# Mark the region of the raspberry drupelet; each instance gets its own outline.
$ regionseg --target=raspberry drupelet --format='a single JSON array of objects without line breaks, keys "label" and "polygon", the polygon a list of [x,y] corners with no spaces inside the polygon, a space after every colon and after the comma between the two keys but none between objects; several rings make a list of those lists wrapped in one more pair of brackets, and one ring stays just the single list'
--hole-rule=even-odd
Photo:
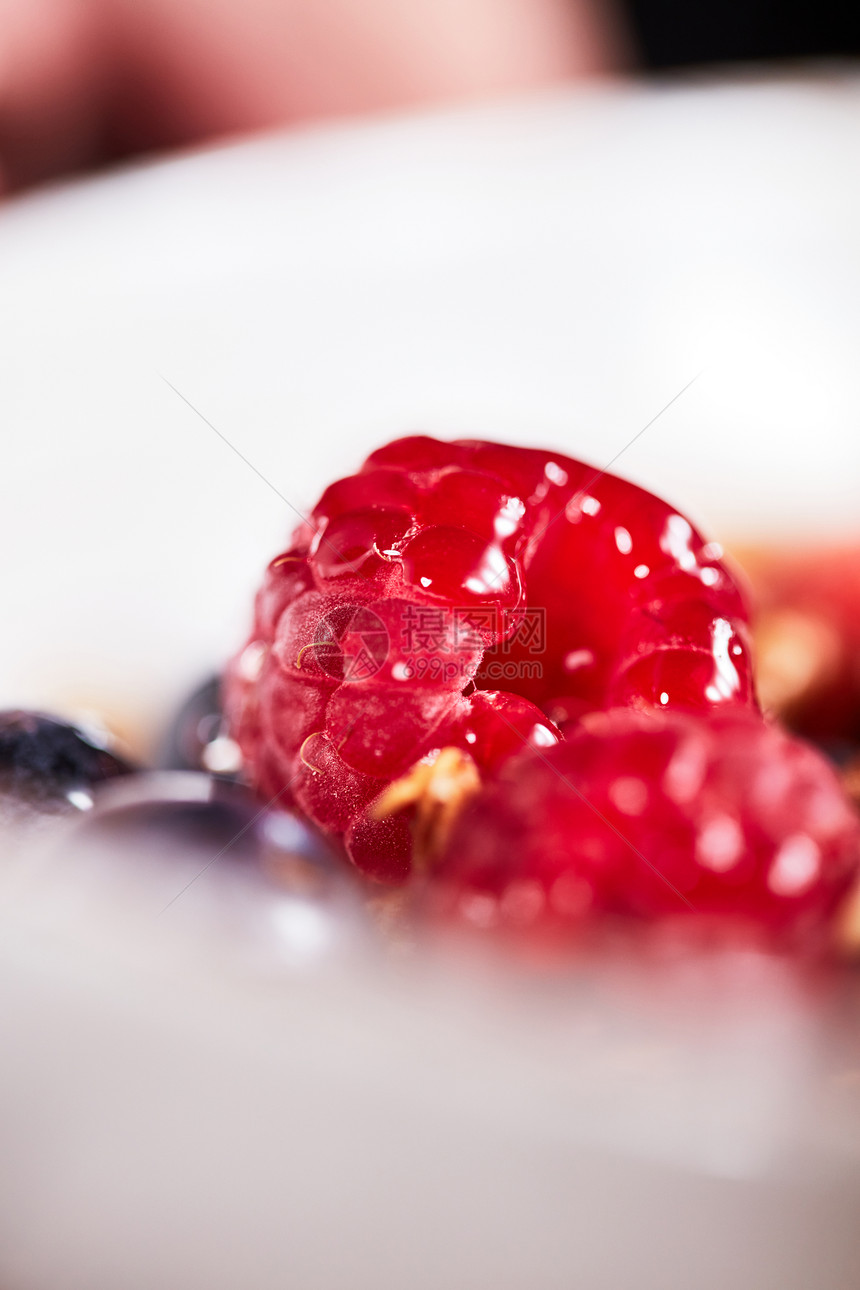
[{"label": "raspberry drupelet", "polygon": [[570,926],[601,912],[651,918],[686,913],[732,916],[814,944],[851,881],[860,855],[860,825],[834,770],[815,749],[747,710],[726,708],[708,716],[618,709],[589,716],[561,745],[509,767],[463,810],[434,869],[430,905],[481,927],[527,928],[533,924]]},{"label": "raspberry drupelet", "polygon": [[618,706],[649,711],[754,709],[745,601],[714,544],[706,542],[674,508],[631,483],[558,454],[476,441],[444,442],[412,436],[373,453],[358,473],[330,485],[286,552],[271,562],[257,598],[252,637],[228,670],[224,705],[251,779],[261,795],[291,803],[344,846],[357,867],[383,881],[401,881],[409,875],[413,841],[405,814],[382,816],[373,806],[390,785],[442,748],[460,749],[472,759],[482,780],[491,782],[513,758],[549,750],[588,713]]}]

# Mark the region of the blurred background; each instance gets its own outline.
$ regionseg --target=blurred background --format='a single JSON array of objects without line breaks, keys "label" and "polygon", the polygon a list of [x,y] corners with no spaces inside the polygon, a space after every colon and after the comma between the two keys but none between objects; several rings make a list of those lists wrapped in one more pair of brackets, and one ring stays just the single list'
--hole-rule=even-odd
[{"label": "blurred background", "polygon": [[860,14],[838,0],[731,0],[693,5],[674,0],[249,0],[3,0],[0,4],[0,176],[6,189],[136,152],[187,144],[242,131],[412,106],[484,98],[588,78],[727,64],[847,57],[860,52]]}]

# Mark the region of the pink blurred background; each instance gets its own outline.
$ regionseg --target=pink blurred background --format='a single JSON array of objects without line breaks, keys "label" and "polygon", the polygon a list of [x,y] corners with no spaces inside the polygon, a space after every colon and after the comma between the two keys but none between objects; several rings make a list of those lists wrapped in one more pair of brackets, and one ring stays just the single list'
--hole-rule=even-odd
[{"label": "pink blurred background", "polygon": [[0,165],[6,189],[113,156],[281,124],[421,104],[503,94],[602,73],[621,66],[624,41],[615,12],[598,0],[322,0],[71,0],[0,0]]}]

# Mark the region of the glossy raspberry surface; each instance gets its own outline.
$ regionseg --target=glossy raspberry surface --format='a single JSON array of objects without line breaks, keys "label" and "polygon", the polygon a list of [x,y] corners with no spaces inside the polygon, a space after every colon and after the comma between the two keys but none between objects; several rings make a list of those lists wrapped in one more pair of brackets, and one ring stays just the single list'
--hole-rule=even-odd
[{"label": "glossy raspberry surface", "polygon": [[465,809],[435,874],[432,903],[483,927],[506,924],[515,928],[548,921],[574,924],[597,911],[648,917],[689,913],[743,915],[779,930],[819,926],[845,891],[860,858],[860,821],[846,800],[834,771],[817,751],[749,712],[728,709],[705,716],[677,712],[651,714],[619,709],[590,717],[566,742],[510,766]]},{"label": "glossy raspberry surface", "polygon": [[715,545],[707,543],[674,508],[626,481],[555,453],[473,441],[447,443],[417,436],[393,442],[372,455],[359,472],[330,486],[285,553],[271,562],[259,593],[251,638],[228,672],[225,707],[252,781],[262,795],[292,802],[345,846],[358,866],[389,882],[407,877],[411,861],[407,821],[372,820],[367,808],[385,788],[431,750],[453,744],[470,751],[482,773],[490,778],[530,746],[545,750],[559,739],[553,716],[573,730],[582,714],[612,705],[705,711],[754,705],[744,602]]}]

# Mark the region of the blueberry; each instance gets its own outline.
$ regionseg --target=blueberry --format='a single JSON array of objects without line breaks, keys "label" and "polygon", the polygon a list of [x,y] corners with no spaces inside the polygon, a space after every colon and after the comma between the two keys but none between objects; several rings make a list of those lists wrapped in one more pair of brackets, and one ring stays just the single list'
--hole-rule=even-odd
[{"label": "blueberry", "polygon": [[269,808],[246,786],[195,771],[155,771],[135,775],[96,790],[94,808],[76,830],[77,836],[130,844],[140,843],[154,857],[200,851],[210,856],[222,849],[226,863],[239,861],[251,865],[279,882],[283,865],[305,866],[337,880],[353,881],[351,869],[314,827],[286,810]]},{"label": "blueberry", "polygon": [[91,844],[117,851],[128,850],[172,862],[174,857],[210,859],[222,852],[229,862],[258,860],[260,852],[255,831],[260,805],[249,791],[239,785],[223,782],[197,771],[164,771],[140,774],[116,784],[106,785],[95,795],[95,807],[77,830],[77,837]]},{"label": "blueberry", "polygon": [[98,733],[88,731],[48,715],[20,710],[0,712],[0,796],[38,810],[53,811],[68,807],[87,809],[92,805],[91,790],[103,781],[130,774],[134,768],[110,750]]},{"label": "blueberry", "polygon": [[159,767],[171,770],[201,770],[226,779],[237,779],[241,766],[241,756],[237,745],[229,736],[223,714],[220,695],[221,681],[215,675],[196,688],[180,709],[169,730],[157,760]]},{"label": "blueberry", "polygon": [[65,881],[72,881],[75,889],[133,891],[134,905],[155,915],[169,915],[169,927],[216,931],[274,958],[306,963],[350,949],[366,936],[366,918],[351,869],[312,827],[285,811],[269,809],[245,787],[197,772],[160,771],[131,777],[96,790],[94,807],[66,836],[59,858]]},{"label": "blueberry", "polygon": [[223,851],[225,862],[249,862],[283,886],[284,866],[311,870],[339,881],[352,878],[349,868],[314,828],[289,812],[269,808],[242,785],[194,771],[159,771],[134,775],[95,791],[95,806],[75,832],[78,838],[141,849],[156,858],[200,852],[211,857]]}]

